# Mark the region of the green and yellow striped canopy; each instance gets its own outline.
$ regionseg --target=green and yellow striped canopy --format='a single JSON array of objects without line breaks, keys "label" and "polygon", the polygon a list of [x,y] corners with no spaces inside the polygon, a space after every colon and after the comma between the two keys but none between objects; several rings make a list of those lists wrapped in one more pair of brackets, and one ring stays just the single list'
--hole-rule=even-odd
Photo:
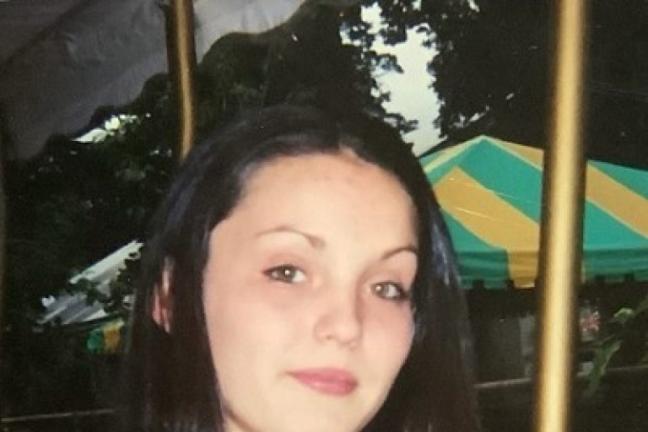
[{"label": "green and yellow striped canopy", "polygon": [[86,340],[86,349],[90,352],[96,354],[114,354],[123,349],[123,338],[126,328],[126,324],[122,318],[120,317],[98,325],[90,331]]},{"label": "green and yellow striped canopy", "polygon": [[[438,199],[457,254],[463,284],[468,287],[480,279],[487,288],[503,288],[508,280],[512,280],[516,287],[532,287],[537,276],[543,154],[542,150],[485,136],[480,136],[464,143],[431,154],[421,159],[427,177]],[[582,273],[584,281],[600,276],[610,281],[618,281],[631,274],[636,280],[648,280],[648,172],[596,161],[588,161],[586,171],[586,192]]]}]

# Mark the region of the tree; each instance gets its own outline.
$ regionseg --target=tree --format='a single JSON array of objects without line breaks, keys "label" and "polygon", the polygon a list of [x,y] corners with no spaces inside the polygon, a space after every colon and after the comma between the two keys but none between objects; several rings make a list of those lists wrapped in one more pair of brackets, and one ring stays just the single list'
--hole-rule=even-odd
[{"label": "tree", "polygon": [[[551,109],[549,99],[549,74],[553,25],[549,3],[533,1],[455,0],[451,1],[425,0],[419,2],[376,0],[364,3],[379,5],[385,26],[382,31],[387,43],[397,44],[405,41],[407,29],[416,29],[427,34],[427,45],[436,48],[437,54],[430,53],[429,71],[441,105],[437,122],[442,134],[450,142],[459,142],[481,133],[486,133],[505,139],[542,147],[547,141],[547,111]],[[589,58],[585,88],[587,99],[587,151],[589,157],[632,166],[648,167],[648,148],[645,135],[648,107],[648,62],[643,54],[648,48],[648,30],[644,24],[648,16],[648,5],[640,0],[633,0],[622,5],[601,0],[591,0],[588,44]]]}]

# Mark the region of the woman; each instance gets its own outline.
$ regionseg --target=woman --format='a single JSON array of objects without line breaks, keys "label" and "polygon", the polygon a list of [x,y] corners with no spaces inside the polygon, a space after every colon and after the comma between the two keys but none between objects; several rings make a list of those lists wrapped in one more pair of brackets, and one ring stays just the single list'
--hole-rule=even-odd
[{"label": "woman", "polygon": [[376,121],[358,118],[341,125],[312,109],[283,106],[252,113],[193,149],[159,214],[144,266],[142,290],[137,296],[131,343],[127,429],[149,431],[305,432],[398,431],[477,431],[478,423],[462,353],[463,311],[453,259],[440,215],[419,164],[393,130]]}]

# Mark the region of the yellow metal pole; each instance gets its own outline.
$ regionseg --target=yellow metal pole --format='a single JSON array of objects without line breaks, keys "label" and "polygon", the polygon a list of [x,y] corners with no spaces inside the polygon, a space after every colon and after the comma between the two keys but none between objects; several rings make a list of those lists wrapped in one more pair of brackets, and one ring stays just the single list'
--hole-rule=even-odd
[{"label": "yellow metal pole", "polygon": [[184,158],[194,143],[196,131],[196,113],[194,76],[196,62],[194,37],[193,8],[192,0],[172,0],[170,12],[170,29],[171,35],[168,39],[168,52],[170,70],[174,81],[178,106],[178,144],[180,159]]},{"label": "yellow metal pole", "polygon": [[[5,265],[6,229],[6,196],[4,192],[4,161],[0,154],[0,366],[2,363],[4,358],[3,356],[4,352],[3,347],[5,323],[4,320],[6,315],[5,313],[6,295],[5,291],[6,287],[4,283]],[[0,144],[2,144],[2,140],[0,137]]]},{"label": "yellow metal pole", "polygon": [[585,0],[556,0],[556,20],[557,28],[553,106],[549,147],[545,153],[543,200],[540,259],[540,315],[541,331],[539,339],[539,349],[534,430],[538,432],[565,432],[570,430],[573,374],[573,361],[576,299],[580,278],[582,247],[582,227],[584,180],[584,162],[582,136],[583,110],[583,80],[586,13]]}]

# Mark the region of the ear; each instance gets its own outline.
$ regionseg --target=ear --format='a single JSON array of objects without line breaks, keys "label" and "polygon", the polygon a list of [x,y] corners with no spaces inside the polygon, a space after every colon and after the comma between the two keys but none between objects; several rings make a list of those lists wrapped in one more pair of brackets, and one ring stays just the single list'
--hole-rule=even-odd
[{"label": "ear", "polygon": [[173,301],[171,293],[170,284],[172,273],[169,265],[165,265],[165,269],[163,271],[161,283],[155,286],[153,294],[152,305],[152,318],[158,326],[164,329],[167,333],[171,332]]}]

